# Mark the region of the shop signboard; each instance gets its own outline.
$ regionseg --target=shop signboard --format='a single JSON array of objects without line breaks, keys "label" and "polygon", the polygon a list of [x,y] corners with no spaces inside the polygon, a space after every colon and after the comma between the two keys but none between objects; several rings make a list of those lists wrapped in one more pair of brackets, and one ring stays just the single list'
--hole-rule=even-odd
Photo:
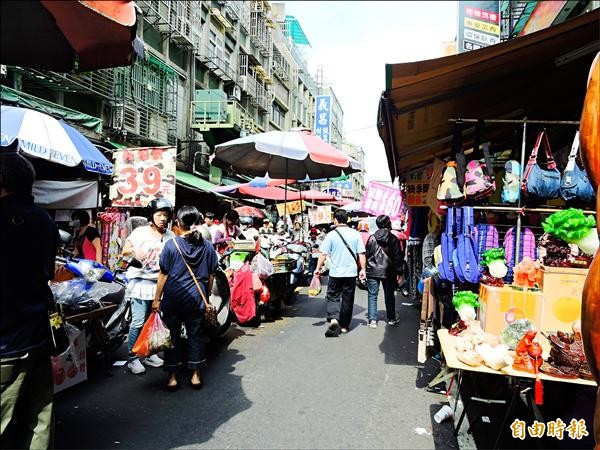
[{"label": "shop signboard", "polygon": [[461,1],[457,2],[459,10],[458,13],[458,52],[464,52],[481,48],[491,45],[496,44],[500,42],[500,1]]},{"label": "shop signboard", "polygon": [[146,147],[144,148],[130,148],[114,152],[114,167],[113,183],[110,189],[110,197],[113,207],[144,207],[155,198],[166,198],[175,205],[176,153],[176,147]]},{"label": "shop signboard", "polygon": [[316,106],[315,129],[315,135],[319,136],[324,142],[331,143],[331,96],[325,95],[320,95],[316,97]]},{"label": "shop signboard", "polygon": [[420,207],[427,206],[427,197],[431,180],[433,173],[433,165],[425,169],[415,173],[410,176],[406,183],[406,206],[413,207]]},{"label": "shop signboard", "polygon": [[363,197],[360,210],[375,215],[387,214],[391,219],[401,217],[403,198],[401,191],[395,187],[371,181],[368,186]]},{"label": "shop signboard", "polygon": [[312,225],[327,224],[333,222],[332,215],[331,206],[320,206],[312,207],[308,208],[308,213],[309,223]]},{"label": "shop signboard", "polygon": [[279,216],[283,216],[286,214],[291,215],[300,214],[306,207],[302,200],[299,200],[291,202],[276,204]]},{"label": "shop signboard", "polygon": [[336,181],[332,182],[332,187],[337,190],[338,190],[342,198],[349,198],[353,197],[353,180],[350,178],[344,181]]}]

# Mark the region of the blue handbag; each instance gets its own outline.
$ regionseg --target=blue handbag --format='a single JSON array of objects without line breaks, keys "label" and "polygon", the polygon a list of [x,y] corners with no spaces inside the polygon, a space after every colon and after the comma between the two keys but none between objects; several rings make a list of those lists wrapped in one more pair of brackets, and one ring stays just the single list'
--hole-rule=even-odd
[{"label": "blue handbag", "polygon": [[463,267],[459,258],[459,248],[460,240],[462,236],[463,226],[463,219],[462,208],[456,208],[455,214],[456,232],[458,236],[456,240],[454,249],[452,255],[452,260],[454,271],[456,277],[456,281],[462,283],[466,283],[466,278],[462,271]]},{"label": "blue handbag", "polygon": [[454,236],[454,220],[455,208],[448,208],[448,211],[446,219],[446,228],[441,237],[441,242],[442,260],[438,266],[438,270],[442,279],[452,283],[455,282],[454,266],[452,260],[453,252],[455,247]]},{"label": "blue handbag", "polygon": [[579,148],[579,131],[577,131],[572,146],[571,151],[569,155],[568,162],[562,177],[560,195],[566,201],[578,201],[588,203],[592,203],[595,196],[595,193],[585,170],[580,169],[576,161]]},{"label": "blue handbag", "polygon": [[[521,187],[521,191],[529,200],[538,201],[558,198],[560,195],[561,179],[561,175],[557,168],[556,163],[553,158],[547,136],[545,131],[541,131],[538,136],[536,143],[533,149],[527,165]],[[537,164],[537,159],[539,148],[541,144],[543,144],[547,160],[547,168],[543,169]]]},{"label": "blue handbag", "polygon": [[462,214],[462,226],[461,233],[458,238],[457,247],[457,254],[461,275],[468,283],[475,283],[479,282],[480,276],[479,264],[476,252],[476,247],[473,240],[474,218],[473,207],[464,207]]}]

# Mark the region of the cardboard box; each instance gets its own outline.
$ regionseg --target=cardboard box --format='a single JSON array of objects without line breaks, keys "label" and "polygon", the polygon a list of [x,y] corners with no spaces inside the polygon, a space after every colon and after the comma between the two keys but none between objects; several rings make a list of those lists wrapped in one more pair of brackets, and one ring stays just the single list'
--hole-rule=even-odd
[{"label": "cardboard box", "polygon": [[538,291],[523,291],[512,288],[506,285],[501,288],[481,284],[480,288],[479,299],[480,304],[479,315],[481,326],[484,331],[498,336],[504,329],[514,321],[520,319],[529,319],[535,326],[539,331],[542,324],[544,299],[542,293]]},{"label": "cardboard box", "polygon": [[81,333],[73,340],[71,345],[66,352],[56,357],[51,357],[54,382],[54,393],[57,393],[82,382],[87,380],[86,337],[85,330],[81,330]]},{"label": "cardboard box", "polygon": [[569,268],[559,268],[542,266],[542,278],[541,285],[544,296],[544,315],[540,330],[554,332],[559,331],[571,332],[573,323],[581,318],[582,294],[583,288],[589,269]]}]

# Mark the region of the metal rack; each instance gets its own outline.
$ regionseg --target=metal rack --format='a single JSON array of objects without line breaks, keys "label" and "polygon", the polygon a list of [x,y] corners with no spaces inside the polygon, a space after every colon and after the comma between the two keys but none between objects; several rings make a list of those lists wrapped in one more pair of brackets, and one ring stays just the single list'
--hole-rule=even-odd
[{"label": "metal rack", "polygon": [[[519,185],[523,181],[526,153],[526,146],[527,124],[538,125],[574,125],[579,126],[580,122],[576,121],[542,120],[531,120],[526,117],[520,120],[514,119],[484,119],[484,123],[515,124],[522,124],[522,136],[520,162],[521,166],[521,172],[519,180]],[[519,195],[517,206],[473,206],[473,210],[485,210],[503,212],[527,212],[554,213],[562,210],[559,208],[528,208],[522,204],[522,195]],[[520,245],[522,220],[521,214],[517,214],[515,253],[515,266],[518,262]],[[479,119],[450,118],[448,122],[478,123]],[[597,212],[585,210],[584,213],[589,214],[594,214]]]}]

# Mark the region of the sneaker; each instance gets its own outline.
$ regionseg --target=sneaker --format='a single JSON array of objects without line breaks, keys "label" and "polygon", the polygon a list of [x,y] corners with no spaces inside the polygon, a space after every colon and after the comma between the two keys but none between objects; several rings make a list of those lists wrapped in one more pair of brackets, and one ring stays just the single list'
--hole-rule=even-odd
[{"label": "sneaker", "polygon": [[369,327],[372,328],[377,328],[377,321],[373,320],[369,322]]},{"label": "sneaker", "polygon": [[398,319],[394,319],[392,320],[388,320],[388,325],[393,326],[399,323],[399,320]]},{"label": "sneaker", "polygon": [[337,320],[335,319],[331,319],[331,321],[325,333],[326,338],[327,337],[337,337],[339,334],[339,324]]},{"label": "sneaker", "polygon": [[341,328],[340,331],[343,335],[344,334],[348,333],[348,329],[346,328]]},{"label": "sneaker", "polygon": [[142,364],[139,359],[136,358],[128,363],[127,367],[131,373],[136,375],[140,374],[144,374],[146,371],[145,367]]},{"label": "sneaker", "polygon": [[159,367],[163,366],[164,362],[159,356],[155,354],[143,360],[143,364],[153,367]]}]

